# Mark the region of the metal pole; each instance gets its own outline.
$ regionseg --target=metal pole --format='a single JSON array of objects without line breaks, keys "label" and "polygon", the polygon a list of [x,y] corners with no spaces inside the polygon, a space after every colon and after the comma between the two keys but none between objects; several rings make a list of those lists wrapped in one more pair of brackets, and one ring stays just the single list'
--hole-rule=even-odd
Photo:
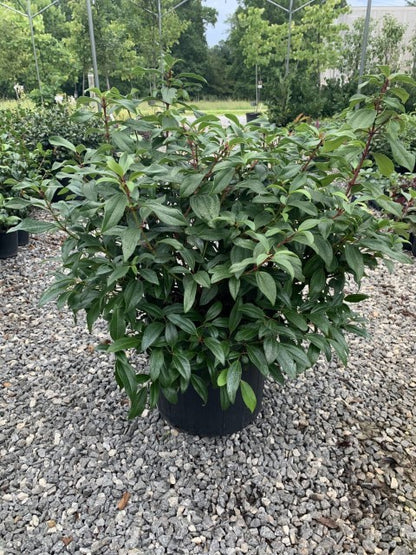
[{"label": "metal pole", "polygon": [[287,49],[285,65],[285,78],[288,76],[289,72],[289,63],[291,47],[291,32],[292,24],[293,10],[293,6],[294,0],[290,0],[289,11],[288,32],[288,38]]},{"label": "metal pole", "polygon": [[30,32],[33,51],[36,71],[37,80],[40,93],[41,103],[43,106],[43,100],[42,87],[40,77],[39,67],[36,47],[35,42],[33,23],[33,20],[31,10],[31,4],[30,0],[27,0],[27,15],[29,22]]},{"label": "metal pole", "polygon": [[365,20],[363,32],[363,40],[361,52],[360,67],[359,66],[358,86],[357,90],[359,91],[360,86],[362,81],[362,77],[364,73],[365,67],[367,49],[369,32],[370,21],[371,13],[371,0],[367,0],[367,7]]},{"label": "metal pole", "polygon": [[259,99],[258,80],[258,66],[256,63],[255,68],[255,77],[256,95],[256,112],[258,111]]},{"label": "metal pole", "polygon": [[157,0],[157,8],[158,28],[159,40],[160,56],[160,60],[161,74],[162,82],[163,84],[164,70],[164,58],[163,45],[162,16],[162,11],[161,0]]},{"label": "metal pole", "polygon": [[86,0],[88,19],[89,32],[90,38],[91,48],[92,62],[93,66],[94,78],[95,87],[99,89],[99,81],[96,54],[95,40],[93,22],[91,6],[90,0]]}]

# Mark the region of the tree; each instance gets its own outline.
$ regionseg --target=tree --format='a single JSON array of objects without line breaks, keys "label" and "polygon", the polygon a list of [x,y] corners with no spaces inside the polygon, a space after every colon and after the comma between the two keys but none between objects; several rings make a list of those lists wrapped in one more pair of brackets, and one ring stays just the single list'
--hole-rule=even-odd
[{"label": "tree", "polygon": [[[263,71],[266,97],[273,118],[282,123],[305,111],[318,115],[322,107],[320,75],[325,69],[336,66],[338,62],[338,52],[341,46],[341,32],[344,26],[337,22],[337,18],[348,10],[339,0],[327,0],[314,5],[306,6],[297,12],[289,27],[289,19],[281,23],[272,23],[264,18],[265,10],[253,7],[239,13],[238,18],[242,31],[239,43],[244,56],[245,63],[248,67],[261,66]],[[290,35],[290,45],[288,41]]]},{"label": "tree", "polygon": [[[38,86],[35,67],[33,50],[30,33],[28,13],[24,4],[20,3],[9,2],[10,7],[23,13],[15,13],[1,6],[2,16],[0,26],[1,31],[0,46],[1,57],[0,68],[0,80],[5,88],[10,90],[10,83],[18,81],[25,85],[25,90],[29,91]],[[62,42],[46,29],[44,18],[49,10],[46,11],[32,19],[34,31],[34,37],[41,81],[43,87],[58,90],[67,79],[71,70],[69,57]],[[46,0],[29,2],[32,14],[37,14],[41,8],[49,5]],[[52,8],[53,15],[49,18],[50,22],[58,12],[58,8]],[[65,23],[63,19],[61,29],[64,29]]]},{"label": "tree", "polygon": [[232,53],[229,45],[227,42],[221,41],[221,42],[208,50],[208,55],[207,59],[208,67],[205,76],[207,83],[202,90],[205,94],[219,98],[229,97],[233,96],[235,83],[231,74],[232,62]]},{"label": "tree", "polygon": [[376,65],[388,65],[394,71],[398,71],[401,55],[404,51],[402,44],[402,40],[406,29],[406,25],[400,23],[391,15],[388,14],[383,17],[383,21],[381,31],[372,39],[370,58],[370,72]]},{"label": "tree", "polygon": [[[35,84],[35,76],[33,59],[33,55],[28,34],[28,28],[27,21],[21,16],[3,8],[0,8],[2,17],[0,19],[0,89],[2,93],[7,96],[14,96],[13,86],[16,82],[24,85],[26,91]],[[33,79],[30,71],[33,71]]]},{"label": "tree", "polygon": [[207,25],[216,23],[217,17],[217,11],[212,8],[202,6],[201,0],[190,0],[178,9],[178,14],[181,20],[187,22],[186,30],[182,32],[177,42],[172,49],[172,54],[181,60],[176,70],[190,72],[206,76],[208,71],[208,47],[205,34]]}]

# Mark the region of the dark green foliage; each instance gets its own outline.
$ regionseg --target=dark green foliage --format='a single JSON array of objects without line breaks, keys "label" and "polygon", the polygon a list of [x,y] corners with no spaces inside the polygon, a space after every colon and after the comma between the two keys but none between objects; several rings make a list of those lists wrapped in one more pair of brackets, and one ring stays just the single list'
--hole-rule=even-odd
[{"label": "dark green foliage", "polygon": [[0,153],[0,182],[10,177],[17,180],[25,178],[33,172],[43,173],[50,169],[54,162],[65,159],[67,154],[66,150],[59,148],[54,148],[49,141],[50,136],[59,135],[72,142],[85,144],[86,146],[97,147],[102,139],[102,133],[98,130],[91,131],[91,126],[74,121],[71,117],[71,112],[65,107],[56,107],[33,110],[20,109],[16,110],[0,110],[0,136],[2,140],[2,149]]},{"label": "dark green foliage", "polygon": [[[313,366],[322,352],[329,360],[333,351],[345,364],[348,352],[346,333],[364,334],[361,318],[352,311],[351,304],[364,300],[358,289],[366,270],[381,261],[408,260],[401,252],[402,241],[392,230],[396,222],[373,215],[366,204],[374,195],[373,184],[364,179],[372,140],[390,121],[400,121],[400,112],[390,108],[395,88],[402,78],[386,74],[368,78],[378,89],[378,94],[353,99],[350,109],[324,131],[304,122],[284,129],[260,120],[260,125],[243,125],[232,115],[225,128],[217,117],[194,113],[194,122],[184,112],[188,95],[182,90],[184,76],[170,77],[154,99],[159,110],[152,116],[140,116],[140,101],[124,98],[115,91],[99,94],[109,143],[93,150],[55,137],[54,144],[67,145],[70,159],[62,164],[58,178],[69,178],[68,190],[78,199],[51,204],[50,181],[25,184],[26,192],[35,192],[34,204],[47,210],[53,217],[50,222],[23,221],[18,227],[34,232],[57,228],[67,234],[62,250],[62,270],[42,298],[44,303],[56,298],[59,306],[68,305],[74,312],[85,311],[90,329],[100,316],[107,320],[109,339],[101,348],[115,354],[116,380],[131,399],[130,417],[142,412],[147,397],[153,407],[161,390],[169,401],[192,384],[204,400],[209,382],[220,389],[225,405],[233,401],[239,387],[247,406],[254,411],[255,401],[244,380],[244,364],[249,361],[263,374],[282,382]],[[145,352],[150,363],[145,371],[136,371],[134,352]],[[348,275],[355,279],[357,292],[345,291]],[[131,118],[117,121],[117,113],[128,108]],[[376,163],[385,169],[388,161],[379,156]],[[116,119],[109,120],[109,109]]]}]

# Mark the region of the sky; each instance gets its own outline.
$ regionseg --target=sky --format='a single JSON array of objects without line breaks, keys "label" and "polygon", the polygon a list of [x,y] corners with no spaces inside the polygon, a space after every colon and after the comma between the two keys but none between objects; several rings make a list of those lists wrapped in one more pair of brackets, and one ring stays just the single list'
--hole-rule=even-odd
[{"label": "sky", "polygon": [[[210,47],[227,38],[229,27],[226,21],[234,12],[238,5],[237,0],[204,0],[204,5],[215,8],[218,12],[218,20],[215,27],[209,25],[206,34],[208,45]],[[372,6],[402,6],[406,5],[406,0],[372,0]],[[349,4],[355,7],[367,5],[367,0],[350,0]],[[295,0],[295,4],[298,6],[301,0]]]}]

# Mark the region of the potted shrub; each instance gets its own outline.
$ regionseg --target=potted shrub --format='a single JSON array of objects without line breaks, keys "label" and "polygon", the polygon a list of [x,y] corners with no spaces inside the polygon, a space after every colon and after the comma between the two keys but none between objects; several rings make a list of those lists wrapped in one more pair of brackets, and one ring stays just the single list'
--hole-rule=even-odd
[{"label": "potted shrub", "polygon": [[[322,352],[329,359],[333,351],[345,363],[348,351],[345,333],[364,334],[362,322],[350,307],[367,297],[358,291],[366,269],[375,267],[381,261],[408,260],[401,251],[402,239],[392,231],[396,222],[374,215],[366,205],[373,192],[361,178],[361,171],[369,163],[372,140],[391,121],[399,122],[404,92],[399,83],[407,76],[389,75],[385,67],[382,74],[368,79],[379,92],[370,96],[358,95],[333,127],[324,132],[304,122],[287,128],[245,126],[230,114],[225,129],[217,117],[198,114],[191,122],[180,77],[171,76],[154,99],[160,110],[151,116],[140,114],[141,101],[121,96],[116,90],[96,92],[109,142],[94,150],[54,136],[50,143],[68,148],[69,160],[55,165],[58,179],[66,178],[74,200],[52,203],[51,181],[22,184],[35,193],[34,204],[50,212],[50,221],[27,220],[17,226],[33,232],[59,229],[67,235],[62,248],[62,266],[53,285],[43,294],[42,303],[56,298],[59,306],[68,305],[75,313],[85,310],[89,329],[100,316],[108,323],[109,340],[100,347],[115,356],[115,378],[130,398],[130,418],[140,414],[148,404],[161,410],[173,425],[197,434],[227,434],[247,424],[260,407],[262,380],[271,378],[282,384],[315,364]],[[223,417],[194,415],[213,398]],[[194,419],[202,423],[210,419],[218,421],[218,429],[193,428]],[[138,370],[134,362],[137,351],[148,355],[148,365]],[[247,414],[227,417],[237,401]],[[388,164],[384,156],[374,156],[379,167]]]},{"label": "potted shrub", "polygon": [[0,192],[0,258],[3,259],[15,256],[17,255],[18,247],[18,231],[10,231],[19,221],[21,219],[9,211],[6,207],[7,200]]},{"label": "potted shrub", "polygon": [[406,224],[409,242],[404,244],[404,248],[410,250],[415,257],[416,255],[416,175],[407,173],[399,176],[397,180],[393,181],[390,185],[388,192],[389,196],[394,202],[400,206],[400,209],[395,216],[397,220]]},{"label": "potted shrub", "polygon": [[411,251],[414,256],[416,253],[416,175],[411,173],[399,173],[393,172],[387,177],[382,176],[378,171],[368,170],[366,179],[373,184],[374,200],[369,200],[369,206],[378,211],[386,214],[388,218],[393,218],[397,223],[395,227],[396,232],[400,233],[406,240],[403,245],[404,249]]}]

